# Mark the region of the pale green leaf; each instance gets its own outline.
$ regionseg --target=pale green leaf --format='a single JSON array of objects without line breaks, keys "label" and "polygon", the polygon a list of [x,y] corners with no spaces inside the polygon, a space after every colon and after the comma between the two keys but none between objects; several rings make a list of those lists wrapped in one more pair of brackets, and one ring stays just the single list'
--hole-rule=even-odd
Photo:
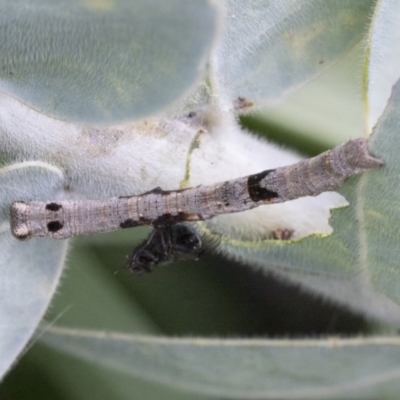
[{"label": "pale green leaf", "polygon": [[381,398],[385,396],[397,394],[400,389],[400,371],[398,364],[400,353],[400,342],[398,338],[377,338],[306,340],[258,340],[187,338],[188,339],[136,336],[52,327],[40,338],[43,343],[64,353],[137,377],[187,391],[220,398],[240,399],[313,398]]},{"label": "pale green leaf", "polygon": [[[149,304],[138,297],[133,299],[116,278],[116,271],[125,280],[130,281],[136,278],[125,269],[125,253],[123,249],[110,247],[110,242],[115,245],[116,239],[111,234],[77,238],[72,245],[72,250],[68,257],[66,277],[62,280],[62,288],[53,300],[50,308],[46,315],[46,319],[50,324],[56,319],[57,325],[70,326],[77,328],[111,330],[155,335],[160,333],[160,326],[149,309]],[[22,364],[33,360],[44,370],[48,380],[53,379],[60,391],[64,393],[65,398],[77,400],[95,396],[96,400],[122,399],[171,400],[187,400],[186,394],[135,378],[109,369],[99,368],[45,348],[36,342],[35,345],[21,361]],[[107,269],[104,265],[104,255],[94,246],[89,246],[93,242],[103,240],[101,247],[106,250],[107,255],[113,255],[122,262],[112,262]],[[129,246],[132,247],[137,242],[136,229],[129,232]],[[201,397],[193,396],[193,400],[202,399]]]},{"label": "pale green leaf", "polygon": [[[50,322],[54,320],[59,324],[88,329],[116,330],[125,332],[148,333],[157,334],[160,330],[144,308],[140,304],[133,301],[126,292],[122,291],[119,282],[114,274],[127,272],[124,268],[126,263],[117,264],[108,269],[104,268],[103,259],[94,246],[89,245],[83,238],[78,238],[72,245],[73,251],[69,255],[67,263],[68,278],[63,281],[61,293],[53,299],[51,308],[46,315],[46,320]],[[130,273],[125,279],[133,279]],[[122,252],[121,258],[124,262],[125,256]]]},{"label": "pale green leaf", "polygon": [[399,199],[400,195],[400,166],[398,161],[399,147],[398,133],[400,129],[400,85],[397,84],[385,112],[379,121],[372,135],[371,152],[384,160],[385,166],[379,170],[371,171],[350,179],[340,191],[350,203],[350,207],[334,211],[331,222],[334,232],[330,237],[313,236],[301,240],[297,243],[268,241],[255,243],[234,241],[224,238],[222,242],[222,250],[245,262],[260,266],[266,270],[273,270],[281,276],[296,282],[301,282],[304,286],[373,317],[400,325],[400,270],[398,262],[398,252],[400,217]]},{"label": "pale green leaf", "polygon": [[[26,384],[27,378],[25,373],[30,373],[29,379],[35,378],[36,373],[40,379],[42,373],[45,377],[45,383],[40,380],[33,383],[35,389],[39,386],[43,395],[27,394],[27,400],[61,399],[86,400],[91,399],[102,400],[189,400],[187,393],[137,378],[127,374],[122,374],[117,370],[112,370],[99,367],[95,367],[91,364],[85,363],[80,360],[61,353],[57,353],[52,350],[41,345],[36,345],[21,362],[22,367],[20,371],[21,381],[18,393],[27,391]],[[23,400],[19,397],[7,397],[7,379],[0,391],[3,399],[14,399]],[[210,400],[209,397],[197,395],[190,393],[190,400]],[[53,398],[49,395],[47,386],[54,387],[56,392]],[[31,368],[35,368],[34,372],[28,369],[23,371],[25,361],[30,362]]]},{"label": "pale green leaf", "polygon": [[369,47],[366,52],[364,67],[365,71],[363,93],[365,107],[367,113],[368,131],[369,133],[382,113],[390,96],[391,92],[393,86],[400,76],[400,53],[399,49],[400,35],[400,3],[395,0],[381,0],[377,2],[371,25],[369,35]]},{"label": "pale green leaf", "polygon": [[9,225],[9,208],[13,200],[27,200],[33,197],[40,199],[55,197],[61,189],[63,184],[63,176],[60,170],[46,164],[37,162],[28,162],[5,167],[0,169],[0,266],[1,273],[0,290],[2,300],[0,304],[0,378],[8,370],[27,343],[44,314],[55,291],[61,273],[66,252],[66,242],[47,240],[35,240],[22,242],[11,236]]},{"label": "pale green leaf", "polygon": [[310,147],[310,143],[320,143],[324,148],[333,147],[350,139],[363,136],[366,132],[365,123],[365,115],[360,90],[361,60],[365,52],[365,43],[359,43],[345,56],[341,60],[314,79],[296,90],[286,95],[285,100],[262,109],[258,116],[259,120],[288,131],[293,135],[275,135],[291,147],[296,147],[296,143],[291,142],[290,138],[297,137],[299,143],[304,143],[303,148]]},{"label": "pale green leaf", "polygon": [[188,90],[201,75],[209,51],[217,35],[220,18],[220,7],[212,1],[202,0],[171,0],[167,1],[151,0],[31,0],[1,0],[0,5],[0,47],[2,56],[0,63],[0,88],[39,111],[64,119],[97,123],[112,122],[142,117],[161,109]]},{"label": "pale green leaf", "polygon": [[229,101],[241,96],[256,102],[263,102],[277,99],[284,93],[298,86],[321,72],[338,59],[362,38],[374,1],[356,1],[338,0],[334,1],[318,0],[286,0],[282,1],[264,0],[243,1],[239,0],[228,0],[228,15],[221,45],[214,59],[214,68],[212,72],[212,83]]}]

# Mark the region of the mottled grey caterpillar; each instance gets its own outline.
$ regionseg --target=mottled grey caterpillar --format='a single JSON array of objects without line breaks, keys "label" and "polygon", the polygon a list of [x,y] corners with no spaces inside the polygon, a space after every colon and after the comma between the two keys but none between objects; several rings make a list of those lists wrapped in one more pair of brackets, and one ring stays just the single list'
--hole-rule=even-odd
[{"label": "mottled grey caterpillar", "polygon": [[57,239],[64,239],[72,236],[106,232],[143,225],[151,225],[156,229],[182,222],[206,220],[219,215],[244,211],[262,205],[283,202],[306,196],[315,196],[323,192],[336,190],[351,176],[383,165],[383,161],[369,155],[367,146],[368,142],[364,139],[356,139],[343,144],[313,158],[301,161],[295,164],[216,184],[180,190],[165,191],[158,187],[151,191],[138,196],[130,196],[116,197],[105,200],[56,200],[47,202],[29,201],[31,202],[17,201],[11,205],[11,232],[17,239],[27,239],[35,237],[49,237]]}]

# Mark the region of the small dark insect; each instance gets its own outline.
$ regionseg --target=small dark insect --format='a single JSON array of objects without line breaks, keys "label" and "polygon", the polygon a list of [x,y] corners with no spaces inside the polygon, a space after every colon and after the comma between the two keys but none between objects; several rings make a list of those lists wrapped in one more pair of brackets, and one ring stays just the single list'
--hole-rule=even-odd
[{"label": "small dark insect", "polygon": [[219,239],[207,239],[204,241],[194,227],[186,223],[176,223],[174,224],[169,224],[159,227],[153,229],[147,239],[135,248],[128,259],[128,267],[134,274],[141,274],[145,272],[152,272],[154,267],[182,260],[194,260],[199,258],[205,251],[205,246],[209,247],[213,246],[214,250],[219,244]]}]

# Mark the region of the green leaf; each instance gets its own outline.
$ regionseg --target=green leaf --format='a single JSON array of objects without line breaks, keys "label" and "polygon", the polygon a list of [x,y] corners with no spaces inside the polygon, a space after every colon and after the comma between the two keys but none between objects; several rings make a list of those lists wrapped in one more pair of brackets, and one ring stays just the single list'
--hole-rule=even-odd
[{"label": "green leaf", "polygon": [[47,240],[21,242],[11,236],[9,225],[9,208],[13,200],[27,200],[33,197],[40,199],[55,197],[61,189],[63,184],[63,173],[55,167],[39,162],[26,162],[0,168],[0,191],[2,195],[0,199],[0,258],[1,292],[2,299],[0,306],[0,377],[8,370],[27,343],[44,314],[55,291],[62,269],[66,253],[67,242]]},{"label": "green leaf", "polygon": [[116,333],[105,333],[52,327],[40,339],[45,344],[61,352],[137,377],[183,390],[200,394],[233,399],[298,398],[347,398],[352,397],[363,398],[367,394],[371,397],[395,396],[400,388],[400,371],[398,367],[398,361],[400,354],[400,341],[396,337],[312,340],[258,340],[187,338],[188,339],[124,335]]},{"label": "green leaf", "polygon": [[233,100],[240,96],[261,103],[279,98],[284,93],[298,86],[321,72],[338,59],[361,39],[365,31],[365,25],[374,3],[373,1],[335,1],[313,0],[253,1],[228,0],[228,12],[226,26],[221,44],[214,60],[212,83],[225,98]]},{"label": "green leaf", "polygon": [[62,119],[98,123],[114,122],[142,117],[159,110],[188,90],[200,76],[204,67],[206,56],[217,35],[220,11],[216,3],[204,0],[170,0],[166,2],[157,0],[31,0],[1,0],[0,5],[0,47],[2,56],[0,63],[0,88],[35,109]]},{"label": "green leaf", "polygon": [[334,232],[330,237],[313,236],[301,240],[297,243],[269,241],[259,242],[240,242],[224,238],[222,245],[223,251],[247,263],[260,266],[267,271],[272,270],[284,278],[301,283],[306,287],[373,317],[400,325],[400,270],[398,264],[398,252],[400,216],[398,201],[400,194],[400,167],[398,162],[399,144],[397,135],[400,128],[400,85],[397,84],[385,112],[373,132],[371,152],[385,160],[385,165],[382,169],[369,172],[349,180],[340,192],[350,203],[350,207],[334,211],[331,222]]},{"label": "green leaf", "polygon": [[367,116],[368,128],[369,133],[382,113],[390,96],[393,86],[400,77],[400,61],[398,44],[400,40],[400,28],[399,24],[400,16],[400,3],[395,0],[381,0],[377,2],[371,25],[369,35],[369,46],[365,52],[364,71],[363,99]]},{"label": "green leaf", "polygon": [[270,107],[260,110],[256,121],[252,121],[253,115],[241,117],[250,122],[250,128],[258,122],[262,125],[258,129],[268,133],[268,137],[291,148],[295,148],[305,155],[310,155],[311,148],[314,155],[333,147],[350,139],[365,136],[365,115],[362,100],[360,94],[360,76],[362,72],[360,61],[365,56],[365,43],[359,43],[345,56],[333,66],[311,81],[286,95],[283,101],[278,102]]},{"label": "green leaf", "polygon": [[[65,400],[87,400],[93,398],[97,400],[161,400],[188,400],[187,393],[169,388],[163,385],[145,381],[120,372],[95,366],[64,354],[58,353],[38,343],[25,355],[23,360],[15,367],[2,383],[0,390],[0,399],[5,400],[11,399],[26,400],[46,400],[50,399]],[[197,396],[191,393],[190,400],[210,400],[208,396]]]},{"label": "green leaf", "polygon": [[[73,249],[68,258],[68,278],[63,281],[62,290],[60,294],[54,298],[51,309],[46,315],[46,320],[50,321],[57,320],[58,324],[88,329],[116,330],[129,332],[158,334],[160,330],[155,322],[141,305],[130,298],[127,293],[121,290],[121,286],[116,278],[115,272],[123,273],[124,264],[115,264],[109,269],[104,268],[103,257],[95,247],[88,245],[87,241],[77,239],[73,245]],[[121,260],[125,257],[125,253],[121,253]],[[108,252],[114,253],[109,247]],[[131,276],[123,277],[129,279]]]}]

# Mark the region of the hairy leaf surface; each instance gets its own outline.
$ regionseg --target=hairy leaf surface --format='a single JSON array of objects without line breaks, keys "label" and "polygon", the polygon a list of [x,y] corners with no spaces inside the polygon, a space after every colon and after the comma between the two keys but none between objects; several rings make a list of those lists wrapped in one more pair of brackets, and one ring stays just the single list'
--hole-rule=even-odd
[{"label": "hairy leaf surface", "polygon": [[44,163],[26,162],[0,168],[0,191],[2,195],[0,201],[0,276],[0,291],[2,299],[0,303],[0,377],[8,370],[31,337],[44,314],[54,293],[63,268],[66,252],[67,242],[58,242],[50,240],[22,242],[11,236],[9,225],[9,208],[12,201],[16,198],[23,200],[29,200],[33,195],[43,199],[57,196],[63,185],[63,175],[61,171]]},{"label": "hairy leaf surface", "polygon": [[219,398],[245,399],[286,398],[300,399],[343,398],[365,398],[366,393],[370,398],[396,395],[400,389],[398,361],[400,350],[400,341],[396,338],[376,338],[305,340],[258,340],[187,338],[188,339],[124,335],[53,327],[49,329],[40,340],[47,345],[65,353],[127,374],[187,391]]},{"label": "hairy leaf surface", "polygon": [[221,14],[216,2],[202,0],[170,0],[166,2],[157,0],[106,0],[102,1],[80,0],[35,0],[27,2],[23,0],[1,0],[0,5],[0,47],[2,56],[0,62],[0,89],[39,111],[67,120],[96,123],[107,123],[138,118],[156,112],[187,91],[201,75],[211,47],[216,38]]}]

